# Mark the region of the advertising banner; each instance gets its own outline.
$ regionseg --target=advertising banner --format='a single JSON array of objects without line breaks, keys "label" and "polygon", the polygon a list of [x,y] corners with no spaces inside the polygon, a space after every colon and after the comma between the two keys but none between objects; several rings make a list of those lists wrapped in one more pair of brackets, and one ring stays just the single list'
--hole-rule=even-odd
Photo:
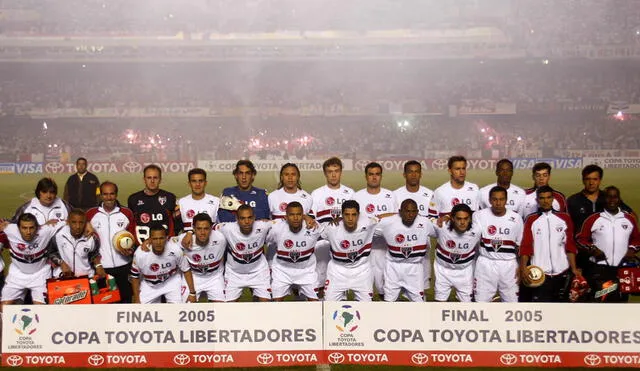
[{"label": "advertising banner", "polygon": [[545,162],[551,165],[552,168],[557,169],[573,169],[582,168],[583,164],[583,158],[574,157],[576,158],[512,158],[511,160],[514,165],[514,169],[532,169],[535,164],[541,162]]},{"label": "advertising banner", "polygon": [[[155,162],[142,162],[131,161],[127,162],[88,162],[88,171],[95,173],[137,173],[142,172],[143,168],[151,163],[159,166],[163,173],[185,173],[194,168],[196,163],[189,161],[177,161]],[[76,170],[74,163],[49,162],[44,165],[44,173],[49,174],[74,173]]]},{"label": "advertising banner", "polygon": [[15,164],[13,163],[0,163],[0,174],[14,174],[15,172]]},{"label": "advertising banner", "polygon": [[610,168],[635,169],[640,168],[640,157],[586,157],[582,160],[585,165],[592,164],[598,165],[603,168]]},{"label": "advertising banner", "polygon": [[[283,165],[289,162],[295,163],[299,167],[300,171],[322,171],[322,165],[325,160],[259,160],[257,161],[252,161],[257,171],[273,171],[278,172]],[[209,172],[220,172],[231,173],[235,167],[237,160],[199,160],[197,166]],[[353,161],[348,159],[343,159],[343,170],[348,171],[353,169]]]},{"label": "advertising banner", "polygon": [[42,174],[43,172],[43,168],[44,164],[41,162],[36,163],[30,162],[22,162],[20,163],[15,163],[15,173],[18,174]]}]

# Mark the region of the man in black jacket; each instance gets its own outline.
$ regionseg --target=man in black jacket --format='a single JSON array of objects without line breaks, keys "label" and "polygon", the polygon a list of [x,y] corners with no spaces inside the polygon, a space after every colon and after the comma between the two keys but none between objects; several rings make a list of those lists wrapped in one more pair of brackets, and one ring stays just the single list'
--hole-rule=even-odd
[{"label": "man in black jacket", "polygon": [[100,183],[96,175],[87,171],[87,158],[81,157],[76,160],[76,166],[77,172],[69,177],[65,185],[64,190],[63,199],[75,208],[79,208],[85,211],[98,205],[99,201],[99,187]]}]

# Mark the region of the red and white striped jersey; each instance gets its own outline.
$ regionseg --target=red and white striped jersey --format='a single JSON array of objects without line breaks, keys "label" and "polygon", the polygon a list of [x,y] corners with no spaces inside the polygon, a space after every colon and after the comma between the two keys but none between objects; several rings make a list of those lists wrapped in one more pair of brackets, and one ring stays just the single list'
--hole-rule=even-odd
[{"label": "red and white striped jersey", "polygon": [[451,222],[445,222],[442,227],[435,226],[435,230],[437,235],[436,258],[436,263],[450,269],[462,269],[474,264],[479,243],[481,236],[481,231],[476,225],[472,225],[471,229],[461,234],[449,227]]},{"label": "red and white striped jersey", "polygon": [[281,219],[285,217],[288,203],[295,201],[297,201],[301,203],[303,207],[303,212],[305,215],[309,214],[312,208],[312,199],[310,194],[303,190],[299,189],[294,193],[288,193],[282,188],[281,188],[272,192],[268,196],[268,201],[271,213],[272,219]]},{"label": "red and white striped jersey", "polygon": [[47,267],[48,259],[50,255],[49,244],[56,233],[66,225],[63,220],[51,225],[47,224],[41,225],[32,241],[25,241],[21,235],[17,224],[9,224],[4,230],[4,232],[0,232],[0,244],[5,248],[9,249],[12,261],[9,267],[9,275],[14,268],[24,274],[30,274],[38,272]]},{"label": "red and white striped jersey", "polygon": [[181,271],[185,272],[190,270],[189,264],[178,242],[174,237],[166,241],[164,252],[160,255],[156,255],[152,250],[148,251],[141,249],[137,249],[134,255],[130,273],[132,277],[144,280],[151,285],[157,285],[167,280]]},{"label": "red and white striped jersey", "polygon": [[546,212],[537,212],[528,216],[525,222],[524,229],[524,234],[520,251],[520,255],[530,256],[530,264],[538,266],[544,270],[545,274],[552,275],[556,275],[562,273],[569,268],[567,253],[576,253],[577,251],[574,239],[573,226],[570,216],[566,213],[560,212],[553,210]]},{"label": "red and white striped jersey", "polygon": [[517,258],[518,248],[521,242],[523,233],[523,224],[522,220],[518,214],[508,209],[503,216],[497,216],[493,213],[491,208],[487,208],[473,213],[473,225],[481,230],[481,239],[479,253],[482,256],[495,260],[509,260]]},{"label": "red and white striped jersey", "polygon": [[312,214],[318,222],[325,222],[330,220],[335,216],[341,216],[341,206],[344,201],[352,199],[354,195],[354,190],[341,184],[338,189],[332,189],[325,185],[315,190],[311,193],[312,201]]},{"label": "red and white striped jersey", "polygon": [[439,217],[440,216],[448,214],[455,205],[462,203],[466,204],[474,211],[479,210],[480,195],[478,186],[473,183],[465,181],[464,185],[459,190],[452,187],[450,180],[436,189],[434,193],[433,204],[431,208],[437,211]]},{"label": "red and white striped jersey", "polygon": [[[511,183],[508,189],[507,187],[507,202],[506,207],[511,210],[519,214],[522,214],[522,209],[524,206],[524,202],[526,195],[526,191],[520,187],[519,187]],[[481,188],[480,193],[481,200],[480,201],[480,209],[488,208],[491,207],[490,202],[489,195],[490,191],[493,187],[497,186],[497,183],[493,183]]]},{"label": "red and white striped jersey", "polygon": [[379,230],[387,244],[387,260],[392,262],[413,263],[419,264],[423,263],[425,255],[429,253],[430,247],[430,238],[436,235],[432,222],[424,216],[417,216],[414,222],[411,226],[406,226],[402,221],[400,215],[394,215],[382,219],[379,223],[377,229]]},{"label": "red and white striped jersey", "polygon": [[625,255],[630,248],[637,250],[640,246],[640,234],[638,230],[636,218],[630,213],[620,210],[616,214],[612,214],[606,211],[594,214],[587,218],[576,238],[578,245],[586,247],[594,245],[605,253],[606,259],[598,262],[598,264],[605,265],[618,266]]},{"label": "red and white striped jersey", "polygon": [[227,241],[227,253],[225,265],[225,269],[230,269],[237,273],[246,274],[255,272],[266,268],[267,262],[264,253],[264,247],[267,236],[273,224],[271,221],[255,221],[253,225],[253,231],[248,235],[244,235],[240,230],[238,223],[227,223],[219,224],[219,230],[224,236]]},{"label": "red and white striped jersey", "polygon": [[[355,193],[353,199],[358,202],[360,209],[360,213],[361,217],[373,218],[380,214],[389,213],[398,213],[399,207],[393,194],[390,190],[384,188],[380,188],[380,192],[376,194],[370,194],[366,188]],[[373,247],[376,249],[386,250],[386,243],[381,235],[373,238]]]},{"label": "red and white striped jersey", "polygon": [[373,238],[378,221],[377,219],[362,217],[358,221],[357,228],[351,233],[346,230],[342,221],[337,225],[326,225],[324,230],[321,234],[322,237],[330,242],[331,256],[334,262],[346,267],[360,267],[369,264],[369,257],[371,250]]},{"label": "red and white striped jersey", "polygon": [[178,207],[179,207],[184,230],[186,231],[193,230],[192,223],[194,216],[200,213],[207,213],[215,224],[217,221],[217,215],[220,202],[219,198],[209,194],[207,194],[201,199],[195,200],[190,193],[189,195],[183,197],[178,200]]},{"label": "red and white striped jersey", "polygon": [[274,263],[286,267],[300,269],[315,267],[316,261],[314,252],[316,243],[320,237],[323,227],[318,225],[313,229],[307,229],[307,224],[303,222],[302,229],[296,233],[292,232],[288,224],[285,220],[279,220],[274,223],[267,237],[267,244],[269,249],[275,249],[275,256]]},{"label": "red and white striped jersey", "polygon": [[[212,230],[208,242],[205,246],[201,246],[196,243],[196,235],[192,236],[192,243],[190,249],[182,249],[192,272],[196,275],[217,276],[223,274],[224,256],[226,249],[227,242],[224,236],[220,231]],[[184,233],[174,239],[181,243],[185,235]]]},{"label": "red and white striped jersey", "polygon": [[403,200],[409,199],[413,199],[417,203],[419,215],[427,217],[433,217],[437,218],[437,211],[431,208],[434,192],[428,188],[420,185],[418,192],[411,192],[405,187],[407,186],[403,186],[393,191],[397,203],[399,208]]}]

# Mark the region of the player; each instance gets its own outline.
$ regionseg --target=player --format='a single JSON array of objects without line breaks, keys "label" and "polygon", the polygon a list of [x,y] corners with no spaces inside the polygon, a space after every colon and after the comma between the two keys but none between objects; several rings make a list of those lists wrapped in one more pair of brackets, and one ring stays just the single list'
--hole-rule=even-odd
[{"label": "player", "polygon": [[288,204],[293,201],[299,202],[303,207],[304,216],[310,213],[312,205],[312,198],[306,191],[302,190],[300,180],[300,172],[296,164],[290,163],[285,163],[280,170],[280,181],[278,185],[278,189],[272,192],[268,196],[268,201],[270,208],[272,219],[284,219],[286,215],[286,208]]},{"label": "player", "polygon": [[436,210],[439,217],[448,214],[455,205],[461,203],[468,205],[474,211],[478,210],[479,206],[479,190],[476,184],[466,181],[466,171],[467,161],[465,157],[461,156],[453,156],[448,159],[447,165],[450,176],[450,180],[436,189],[434,193],[432,209]]},{"label": "player", "polygon": [[467,204],[457,204],[452,209],[447,221],[440,227],[436,226],[437,242],[434,267],[435,284],[434,289],[435,293],[434,297],[436,301],[444,302],[448,300],[453,287],[456,291],[456,299],[461,302],[472,302],[474,270],[477,249],[482,232],[472,222],[473,212]]},{"label": "player", "polygon": [[507,190],[507,203],[506,207],[510,210],[514,211],[519,214],[522,214],[521,210],[524,204],[524,200],[526,196],[525,190],[511,183],[513,175],[513,163],[508,159],[502,159],[497,162],[496,169],[497,182],[486,186],[480,189],[480,208],[486,208],[490,207],[489,193],[492,188],[496,186],[501,186]]},{"label": "player", "polygon": [[101,261],[106,273],[114,277],[117,285],[119,289],[122,303],[130,303],[132,299],[132,291],[128,276],[131,268],[131,257],[133,253],[133,249],[125,250],[113,245],[112,241],[115,234],[121,231],[127,230],[135,236],[136,232],[134,217],[133,212],[129,209],[120,205],[117,199],[118,193],[118,188],[116,184],[109,181],[105,181],[100,186],[100,195],[102,202],[100,206],[91,209],[87,211],[87,220],[100,240],[100,251]]},{"label": "player", "polygon": [[347,200],[341,205],[342,219],[337,225],[327,225],[322,233],[322,237],[330,242],[332,258],[327,267],[327,277],[325,289],[325,301],[339,301],[346,300],[347,292],[351,289],[357,301],[371,301],[373,296],[373,276],[369,256],[371,252],[371,246],[378,220],[373,218],[360,218],[360,206],[356,200]]},{"label": "player", "polygon": [[33,304],[45,304],[46,292],[46,280],[51,277],[51,268],[47,260],[54,256],[49,243],[57,232],[65,226],[65,222],[52,220],[46,224],[39,225],[36,216],[30,213],[22,213],[18,218],[17,224],[13,223],[7,225],[0,234],[0,245],[9,250],[10,255],[12,259],[6,279],[5,285],[2,290],[2,304],[13,304],[18,301],[22,302],[25,298],[27,292],[31,293]]},{"label": "player", "polygon": [[164,297],[167,303],[182,303],[181,286],[181,271],[189,290],[187,302],[196,302],[196,292],[194,286],[193,277],[187,260],[177,240],[167,240],[167,232],[164,226],[157,224],[149,227],[149,238],[151,245],[151,251],[146,251],[138,248],[134,254],[131,270],[131,284],[133,291],[133,303],[140,303],[144,304],[157,303]]},{"label": "player", "polygon": [[[382,173],[382,166],[374,161],[365,166],[365,170],[366,188],[355,193],[353,198],[359,205],[363,205],[361,212],[363,216],[371,218],[381,214],[397,212],[398,208],[395,197],[391,191],[381,187]],[[381,300],[384,300],[384,274],[387,257],[387,245],[382,236],[374,237],[371,252],[371,260],[374,283],[376,289]]]},{"label": "player", "polygon": [[217,215],[220,202],[219,198],[206,193],[205,189],[207,185],[207,175],[205,170],[198,168],[193,168],[188,173],[188,183],[192,193],[183,197],[178,200],[178,207],[180,211],[181,218],[184,231],[193,231],[192,222],[193,217],[200,213],[205,213],[209,215],[214,224],[217,222]]},{"label": "player", "polygon": [[[341,216],[341,206],[345,201],[353,198],[354,193],[353,189],[341,184],[341,179],[343,164],[339,158],[335,157],[331,157],[323,163],[323,171],[326,181],[325,185],[315,190],[311,193],[312,201],[312,215],[314,215],[318,223],[327,223]],[[321,240],[316,243],[315,249],[316,263],[316,270],[318,277],[317,290],[320,297],[325,285],[327,265],[330,259],[330,243],[325,240]]]},{"label": "player", "polygon": [[384,300],[393,302],[397,300],[402,290],[410,301],[419,302],[424,300],[424,260],[430,249],[430,238],[437,236],[430,220],[424,216],[418,215],[418,204],[412,199],[407,197],[401,204],[399,215],[395,214],[381,220],[378,227],[388,247],[384,275]]},{"label": "player", "polygon": [[[253,163],[248,160],[239,160],[236,165],[233,171],[237,186],[225,188],[222,193],[222,196],[231,196],[236,198],[253,208],[257,220],[270,220],[270,210],[267,195],[265,190],[260,188],[254,187],[253,184],[257,172]],[[218,222],[236,222],[236,214],[230,210],[226,210],[221,207],[218,212]]]},{"label": "player", "polygon": [[621,208],[620,190],[616,187],[610,186],[604,189],[605,199],[604,210],[588,217],[576,237],[578,245],[590,259],[583,272],[591,288],[591,300],[598,302],[628,302],[628,296],[617,290],[603,294],[603,284],[608,281],[617,282],[618,267],[626,261],[635,258],[640,246],[640,237],[635,216]]},{"label": "player", "polygon": [[[551,178],[551,166],[545,162],[539,162],[541,163],[536,163],[532,169],[532,177],[534,181],[534,186],[526,190],[527,195],[526,195],[523,206],[521,210],[521,215],[524,221],[528,215],[537,211],[538,207],[537,195],[536,190],[543,186],[548,186]],[[565,197],[560,191],[553,190],[553,209],[562,212],[567,212],[567,205]]]},{"label": "player", "polygon": [[35,197],[30,200],[17,209],[11,221],[16,224],[21,215],[25,213],[29,213],[35,216],[39,225],[43,225],[50,220],[66,220],[71,209],[70,205],[57,196],[58,188],[56,182],[51,178],[45,177],[38,181],[35,191]]},{"label": "player", "polygon": [[506,208],[508,190],[500,186],[495,186],[489,192],[491,207],[473,213],[473,223],[481,232],[481,241],[474,274],[474,297],[477,302],[489,302],[493,300],[494,294],[498,292],[503,302],[518,302],[518,291],[519,267],[517,259],[518,247],[522,239],[523,225],[521,217],[513,211]]},{"label": "player", "polygon": [[296,201],[292,201],[287,204],[285,220],[279,220],[273,225],[266,240],[270,250],[276,252],[271,268],[273,297],[274,301],[283,301],[286,296],[290,294],[293,286],[299,287],[300,293],[310,301],[317,301],[318,297],[315,291],[317,284],[316,261],[314,253],[315,246],[323,228],[319,226],[312,229],[307,228],[303,215],[303,205]]},{"label": "player", "polygon": [[[226,250],[226,239],[222,233],[212,229],[213,223],[211,216],[207,213],[199,213],[193,217],[192,222],[194,237],[186,249],[183,245],[184,253],[191,269],[197,300],[206,295],[207,300],[211,302],[225,302],[224,287],[224,254]],[[188,289],[187,282],[183,280],[182,287],[183,301],[187,301]],[[175,238],[184,245],[184,239],[187,233],[183,234]]]},{"label": "player", "polygon": [[174,236],[176,228],[174,221],[174,216],[179,216],[179,212],[175,214],[177,210],[176,205],[176,198],[174,194],[161,189],[160,188],[162,177],[161,169],[157,165],[149,164],[143,170],[143,178],[145,185],[144,189],[129,196],[128,201],[128,208],[133,212],[136,226],[136,233],[139,245],[149,237],[149,225],[158,223],[164,226],[167,230],[169,236]]},{"label": "player", "polygon": [[63,195],[63,199],[72,206],[86,211],[90,208],[95,207],[99,202],[99,185],[100,183],[96,175],[88,171],[87,170],[87,159],[83,157],[79,157],[76,161],[76,168],[77,172],[69,177],[65,184]]}]

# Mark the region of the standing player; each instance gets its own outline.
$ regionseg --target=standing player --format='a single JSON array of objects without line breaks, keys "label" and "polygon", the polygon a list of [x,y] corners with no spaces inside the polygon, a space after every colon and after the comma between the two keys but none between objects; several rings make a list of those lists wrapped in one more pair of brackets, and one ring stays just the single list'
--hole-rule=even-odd
[{"label": "standing player", "polygon": [[478,258],[476,264],[474,278],[474,294],[476,302],[491,302],[497,290],[503,302],[518,302],[518,293],[519,267],[517,259],[518,247],[522,239],[523,225],[521,217],[513,211],[506,208],[507,198],[507,191],[503,187],[495,186],[489,192],[491,207],[474,213],[473,218],[473,223],[481,232],[481,241]]},{"label": "standing player", "polygon": [[129,196],[128,201],[128,207],[133,213],[135,218],[137,237],[140,244],[149,237],[149,226],[157,223],[163,225],[167,230],[169,236],[173,236],[175,232],[174,219],[176,208],[176,198],[174,194],[161,189],[160,188],[162,177],[161,169],[157,165],[151,164],[145,167],[143,171],[143,178],[145,185],[144,189]]},{"label": "standing player", "polygon": [[[311,193],[312,201],[312,213],[315,217],[318,223],[327,223],[332,221],[333,219],[341,216],[341,206],[345,201],[353,198],[354,190],[340,183],[343,166],[342,161],[336,157],[332,157],[323,162],[323,172],[326,179],[326,184]],[[323,290],[325,285],[327,266],[330,259],[330,243],[324,239],[317,242],[315,249],[316,263],[316,270],[318,277],[317,287],[319,292]]]},{"label": "standing player", "polygon": [[194,216],[200,213],[205,213],[210,216],[214,224],[217,220],[218,209],[220,202],[219,198],[205,192],[207,181],[207,175],[205,170],[198,168],[193,168],[188,173],[188,183],[192,193],[183,197],[178,200],[178,207],[180,211],[181,218],[184,231],[193,231],[192,222]]},{"label": "standing player", "polygon": [[157,303],[164,297],[167,303],[182,303],[181,286],[181,271],[189,290],[187,302],[196,302],[196,295],[191,270],[178,241],[167,241],[167,231],[161,224],[150,226],[149,239],[151,243],[151,252],[140,249],[136,250],[131,268],[131,285],[133,289],[133,303],[140,303],[144,304]]},{"label": "standing player", "polygon": [[[524,226],[524,234],[520,251],[520,269],[522,273],[530,263],[539,267],[544,271],[546,277],[544,282],[541,286],[531,289],[531,302],[568,302],[568,289],[572,274],[579,277],[581,273],[577,268],[575,259],[576,247],[574,239],[573,227],[570,217],[567,213],[557,211],[552,207],[554,199],[553,190],[550,186],[542,186],[537,189],[538,211],[528,216]],[[529,278],[524,272],[522,279],[526,285]]]},{"label": "standing player", "polygon": [[472,222],[472,216],[473,212],[467,204],[457,204],[452,209],[448,221],[445,221],[442,227],[436,227],[437,238],[436,255],[434,266],[435,283],[434,288],[436,301],[444,302],[448,300],[453,287],[456,291],[456,298],[461,302],[471,302],[472,298],[476,252],[481,235],[481,231]]},{"label": "standing player", "polygon": [[384,301],[396,301],[403,290],[410,301],[418,302],[424,300],[424,261],[430,250],[430,238],[436,235],[431,221],[424,216],[418,216],[418,204],[412,198],[406,198],[401,204],[399,215],[394,214],[382,220],[378,226],[387,245],[387,260],[384,273],[385,278],[384,285]]},{"label": "standing player", "polygon": [[76,168],[77,172],[69,177],[65,184],[63,195],[63,199],[75,208],[79,208],[85,210],[94,207],[98,204],[99,188],[100,183],[97,176],[87,170],[87,161],[85,157],[81,157],[76,160]]},{"label": "standing player", "polygon": [[272,285],[274,301],[283,301],[285,297],[290,294],[293,286],[299,287],[301,294],[311,301],[319,300],[315,291],[317,284],[316,261],[314,253],[315,246],[322,230],[319,226],[313,229],[308,229],[304,221],[303,206],[297,201],[288,202],[286,210],[286,216],[284,220],[280,220],[275,223],[268,234],[267,241],[270,251],[275,251],[275,257],[271,265]]},{"label": "standing player", "polygon": [[12,219],[12,223],[17,223],[20,216],[25,213],[29,213],[35,216],[39,225],[43,225],[50,220],[66,220],[68,214],[71,209],[68,203],[57,197],[58,188],[56,182],[51,178],[46,177],[39,180],[35,190],[35,197],[30,200],[17,209]]},{"label": "standing player", "polygon": [[467,161],[465,157],[461,156],[453,156],[448,159],[447,165],[450,176],[450,180],[439,187],[435,190],[434,195],[432,209],[436,210],[439,217],[448,214],[455,205],[462,203],[467,205],[474,211],[478,210],[480,197],[479,190],[477,185],[466,181],[466,171]]},{"label": "standing player", "polygon": [[[381,214],[397,212],[398,209],[395,197],[391,191],[381,187],[382,173],[382,168],[380,164],[373,162],[366,165],[365,170],[366,188],[356,192],[353,198],[359,205],[363,205],[362,215],[371,218]],[[382,236],[378,236],[373,239],[371,251],[371,266],[373,274],[374,284],[380,298],[384,301],[384,275],[387,251],[387,245]]]},{"label": "standing player", "polygon": [[[534,186],[526,190],[527,194],[525,198],[521,213],[522,218],[525,219],[529,214],[534,213],[538,210],[538,203],[536,190],[541,187],[548,186],[551,178],[551,166],[545,162],[541,162],[535,164],[532,170],[532,177],[534,181]],[[567,205],[565,197],[561,192],[552,189],[553,195],[553,209],[562,212],[567,212]]]},{"label": "standing player", "polygon": [[295,201],[299,202],[303,207],[304,216],[310,213],[312,205],[312,198],[306,191],[302,190],[300,180],[300,172],[296,164],[290,163],[285,163],[280,170],[280,180],[278,185],[278,189],[272,192],[268,196],[268,201],[270,208],[272,219],[284,219],[286,214],[286,210],[288,203]]},{"label": "standing player", "polygon": [[511,183],[513,175],[513,163],[508,159],[502,159],[497,162],[496,169],[497,182],[486,186],[480,189],[480,208],[486,208],[490,207],[489,193],[492,188],[496,186],[500,186],[506,189],[508,194],[506,208],[520,214],[523,206],[526,195],[525,190]]},{"label": "standing player", "polygon": [[332,258],[327,267],[327,277],[325,289],[325,301],[341,301],[346,299],[347,292],[351,289],[357,301],[371,301],[373,296],[373,276],[369,256],[371,252],[371,246],[377,223],[377,219],[367,218],[360,219],[359,204],[354,200],[347,200],[341,205],[342,219],[337,225],[331,224],[326,226],[321,236],[330,242]]},{"label": "standing player", "polygon": [[[253,163],[248,160],[239,160],[236,164],[233,172],[237,185],[232,187],[225,188],[222,193],[222,197],[227,196],[234,197],[253,208],[255,214],[255,218],[259,220],[266,220],[270,219],[270,210],[267,195],[265,190],[260,188],[254,187],[253,184],[257,172]],[[218,222],[236,222],[236,214],[231,210],[226,210],[221,206],[218,212]]]}]

